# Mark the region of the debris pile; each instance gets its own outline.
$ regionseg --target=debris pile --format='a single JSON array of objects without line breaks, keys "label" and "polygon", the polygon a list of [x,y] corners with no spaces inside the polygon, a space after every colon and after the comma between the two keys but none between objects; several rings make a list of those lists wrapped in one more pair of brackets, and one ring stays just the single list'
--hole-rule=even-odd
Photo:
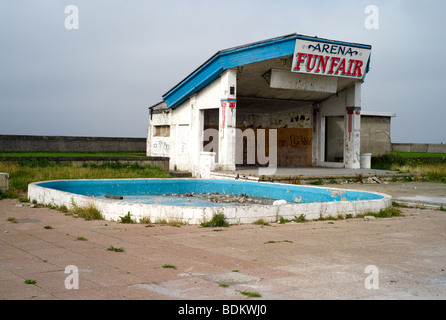
[{"label": "debris pile", "polygon": [[182,198],[191,197],[195,197],[201,200],[204,200],[215,203],[228,203],[248,205],[251,204],[271,205],[274,201],[273,199],[262,198],[250,197],[243,193],[239,195],[235,194],[220,194],[219,192],[211,193],[201,193],[197,194],[190,192],[191,193],[177,194],[166,194],[162,196],[178,197]]}]

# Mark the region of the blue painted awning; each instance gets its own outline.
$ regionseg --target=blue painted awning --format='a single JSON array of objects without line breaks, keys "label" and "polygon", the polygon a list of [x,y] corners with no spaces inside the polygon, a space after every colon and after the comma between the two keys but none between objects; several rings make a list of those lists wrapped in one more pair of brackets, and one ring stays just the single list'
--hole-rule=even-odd
[{"label": "blue painted awning", "polygon": [[[225,70],[261,61],[292,55],[294,54],[295,44],[296,39],[308,40],[312,40],[334,44],[346,45],[361,48],[371,49],[371,46],[362,44],[350,43],[323,39],[293,34],[262,41],[224,50],[218,52],[192,73],[163,96],[163,100],[167,103],[167,108],[176,108],[191,96],[204,88],[219,77]],[[365,71],[368,72],[368,65]]]}]

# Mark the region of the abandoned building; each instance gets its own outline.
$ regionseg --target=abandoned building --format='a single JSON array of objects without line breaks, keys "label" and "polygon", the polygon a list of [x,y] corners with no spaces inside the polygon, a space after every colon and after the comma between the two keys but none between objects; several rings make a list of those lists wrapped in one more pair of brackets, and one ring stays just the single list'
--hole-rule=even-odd
[{"label": "abandoned building", "polygon": [[293,34],[223,50],[218,52],[163,96],[163,101],[149,108],[149,120],[147,134],[147,156],[169,156],[171,170],[190,171],[195,177],[206,176],[202,170],[235,170],[239,167],[249,166],[266,167],[295,167],[310,166],[335,167],[357,169],[361,168],[361,154],[381,154],[390,151],[390,120],[395,114],[366,112],[361,110],[361,89],[370,65],[371,46]]}]

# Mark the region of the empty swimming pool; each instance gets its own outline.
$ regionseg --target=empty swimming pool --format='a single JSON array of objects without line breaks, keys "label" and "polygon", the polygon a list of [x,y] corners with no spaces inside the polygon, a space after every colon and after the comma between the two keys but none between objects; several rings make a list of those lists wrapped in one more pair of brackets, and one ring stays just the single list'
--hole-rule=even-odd
[{"label": "empty swimming pool", "polygon": [[308,219],[315,219],[328,216],[353,215],[370,212],[376,212],[391,205],[391,197],[385,194],[321,187],[259,182],[234,180],[174,179],[114,179],[112,180],[69,180],[38,182],[30,184],[28,190],[29,200],[44,204],[70,207],[74,205],[82,207],[92,205],[100,210],[105,219],[119,221],[121,216],[129,214],[137,221],[144,218],[149,218],[154,222],[158,220],[176,220],[191,224],[197,224],[210,219],[214,213],[223,213],[229,223],[251,223],[261,218],[272,223],[282,217],[289,220],[303,215]]}]

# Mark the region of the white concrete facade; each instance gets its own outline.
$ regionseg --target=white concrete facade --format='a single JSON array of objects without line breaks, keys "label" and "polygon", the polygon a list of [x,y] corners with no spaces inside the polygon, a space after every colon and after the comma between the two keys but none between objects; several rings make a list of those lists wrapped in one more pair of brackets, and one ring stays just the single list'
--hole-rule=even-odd
[{"label": "white concrete facade", "polygon": [[[310,134],[306,133],[304,138],[309,140],[310,145],[307,152],[309,160],[306,165],[359,169],[361,161],[361,88],[366,70],[360,70],[359,66],[365,67],[365,63],[357,61],[358,69],[351,61],[349,72],[365,73],[358,79],[335,74],[317,74],[306,71],[302,73],[292,72],[300,66],[310,66],[302,60],[307,54],[299,53],[298,66],[290,69],[289,62],[292,58],[278,58],[251,63],[225,70],[215,79],[201,89],[186,96],[184,100],[172,109],[165,103],[152,107],[147,133],[147,156],[165,156],[170,158],[170,170],[189,171],[194,177],[209,176],[202,171],[202,152],[215,151],[215,163],[208,165],[216,170],[224,170],[234,171],[240,163],[237,155],[238,129],[256,129],[256,148],[259,149],[260,138],[264,138],[264,129],[268,130],[270,139],[279,130],[295,128],[309,129]],[[338,144],[343,144],[343,154],[338,162],[331,160],[326,154],[330,147],[326,135],[327,124],[331,117],[343,117],[344,121],[343,129],[339,133]],[[280,149],[280,141],[270,141],[269,151],[279,150],[278,156],[284,158],[284,152],[294,155],[289,147]],[[169,136],[156,134],[159,126],[169,126]],[[304,148],[297,143],[296,152],[298,156],[305,157]],[[257,108],[250,108],[249,99],[260,99]],[[215,147],[211,150],[204,148],[203,141],[211,141]],[[209,122],[208,119],[211,112],[219,117]],[[342,46],[332,44],[332,51]],[[270,157],[270,164],[280,165],[281,161],[273,163]],[[275,117],[275,123],[267,123]],[[315,59],[312,68],[317,67]],[[179,86],[188,81],[186,78]],[[250,135],[242,133],[245,137]]]}]

